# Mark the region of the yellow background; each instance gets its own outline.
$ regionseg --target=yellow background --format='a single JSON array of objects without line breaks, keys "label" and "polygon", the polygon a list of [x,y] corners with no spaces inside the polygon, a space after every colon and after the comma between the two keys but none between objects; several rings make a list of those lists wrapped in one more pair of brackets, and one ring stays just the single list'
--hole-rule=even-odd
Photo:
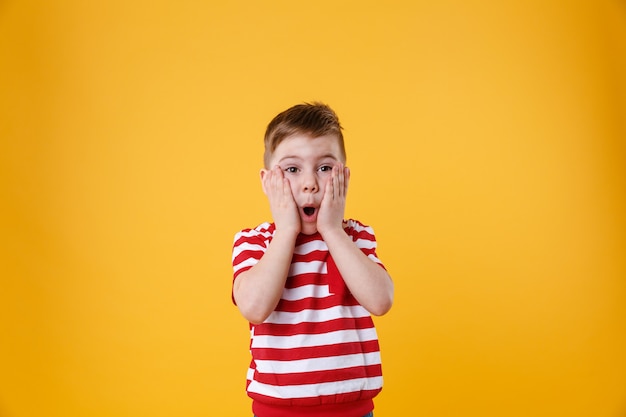
[{"label": "yellow background", "polygon": [[271,217],[259,184],[264,127],[277,112],[302,101],[323,100],[336,109],[344,125],[352,181],[347,215],[374,226],[380,254],[397,284],[393,311],[376,320],[383,350],[385,389],[376,402],[376,417],[417,416],[621,417],[626,415],[626,6],[621,0],[408,1],[232,2],[192,1],[6,1],[0,2],[0,417],[54,416],[75,417],[248,416],[250,405],[243,388],[248,359],[248,326],[230,301],[232,236],[241,228],[254,226]]}]

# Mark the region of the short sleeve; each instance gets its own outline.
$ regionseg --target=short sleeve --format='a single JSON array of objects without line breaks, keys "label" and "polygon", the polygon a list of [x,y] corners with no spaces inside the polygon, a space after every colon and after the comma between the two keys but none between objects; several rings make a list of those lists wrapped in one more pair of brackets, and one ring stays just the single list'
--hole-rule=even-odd
[{"label": "short sleeve", "polygon": [[376,252],[377,244],[373,228],[365,225],[356,220],[348,219],[346,223],[345,231],[352,239],[362,252],[370,259],[384,268],[385,268],[382,262],[378,257]]},{"label": "short sleeve", "polygon": [[271,240],[274,228],[273,224],[265,223],[253,229],[245,229],[237,233],[234,238],[232,254],[233,279],[233,283],[239,274],[253,267],[263,256]]}]

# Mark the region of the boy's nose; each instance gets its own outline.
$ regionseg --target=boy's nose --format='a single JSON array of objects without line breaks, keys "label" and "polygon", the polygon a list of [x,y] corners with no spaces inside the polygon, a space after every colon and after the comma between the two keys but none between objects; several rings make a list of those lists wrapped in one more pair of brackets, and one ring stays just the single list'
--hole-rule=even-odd
[{"label": "boy's nose", "polygon": [[303,191],[306,192],[317,192],[318,190],[318,185],[316,180],[314,176],[309,176],[311,177],[306,178],[303,183]]}]

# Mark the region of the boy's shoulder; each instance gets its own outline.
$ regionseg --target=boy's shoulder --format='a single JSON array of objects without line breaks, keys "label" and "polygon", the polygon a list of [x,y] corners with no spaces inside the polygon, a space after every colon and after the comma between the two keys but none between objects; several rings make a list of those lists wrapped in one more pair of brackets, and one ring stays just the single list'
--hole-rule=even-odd
[{"label": "boy's shoulder", "polygon": [[275,231],[275,223],[265,222],[253,228],[246,228],[241,230],[235,234],[235,242],[243,238],[255,238],[270,239]]},{"label": "boy's shoulder", "polygon": [[344,228],[364,229],[369,228],[371,227],[367,225],[358,220],[354,219],[346,219],[348,220],[344,220]]},{"label": "boy's shoulder", "polygon": [[275,229],[275,224],[273,223],[268,222],[264,222],[253,228],[247,228],[243,229],[238,233],[248,233],[252,234],[263,233],[272,233]]},{"label": "boy's shoulder", "polygon": [[347,233],[352,235],[355,234],[357,235],[363,233],[374,235],[374,232],[372,227],[354,219],[344,220],[343,226]]}]

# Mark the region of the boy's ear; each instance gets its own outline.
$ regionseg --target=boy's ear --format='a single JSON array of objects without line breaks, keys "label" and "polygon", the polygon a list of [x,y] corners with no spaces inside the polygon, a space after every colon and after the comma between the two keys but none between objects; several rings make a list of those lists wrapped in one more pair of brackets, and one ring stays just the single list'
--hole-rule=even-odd
[{"label": "boy's ear", "polygon": [[264,168],[260,170],[260,176],[262,188],[264,193],[267,195],[267,192],[265,187],[265,183],[264,179],[268,172],[268,170]]}]

